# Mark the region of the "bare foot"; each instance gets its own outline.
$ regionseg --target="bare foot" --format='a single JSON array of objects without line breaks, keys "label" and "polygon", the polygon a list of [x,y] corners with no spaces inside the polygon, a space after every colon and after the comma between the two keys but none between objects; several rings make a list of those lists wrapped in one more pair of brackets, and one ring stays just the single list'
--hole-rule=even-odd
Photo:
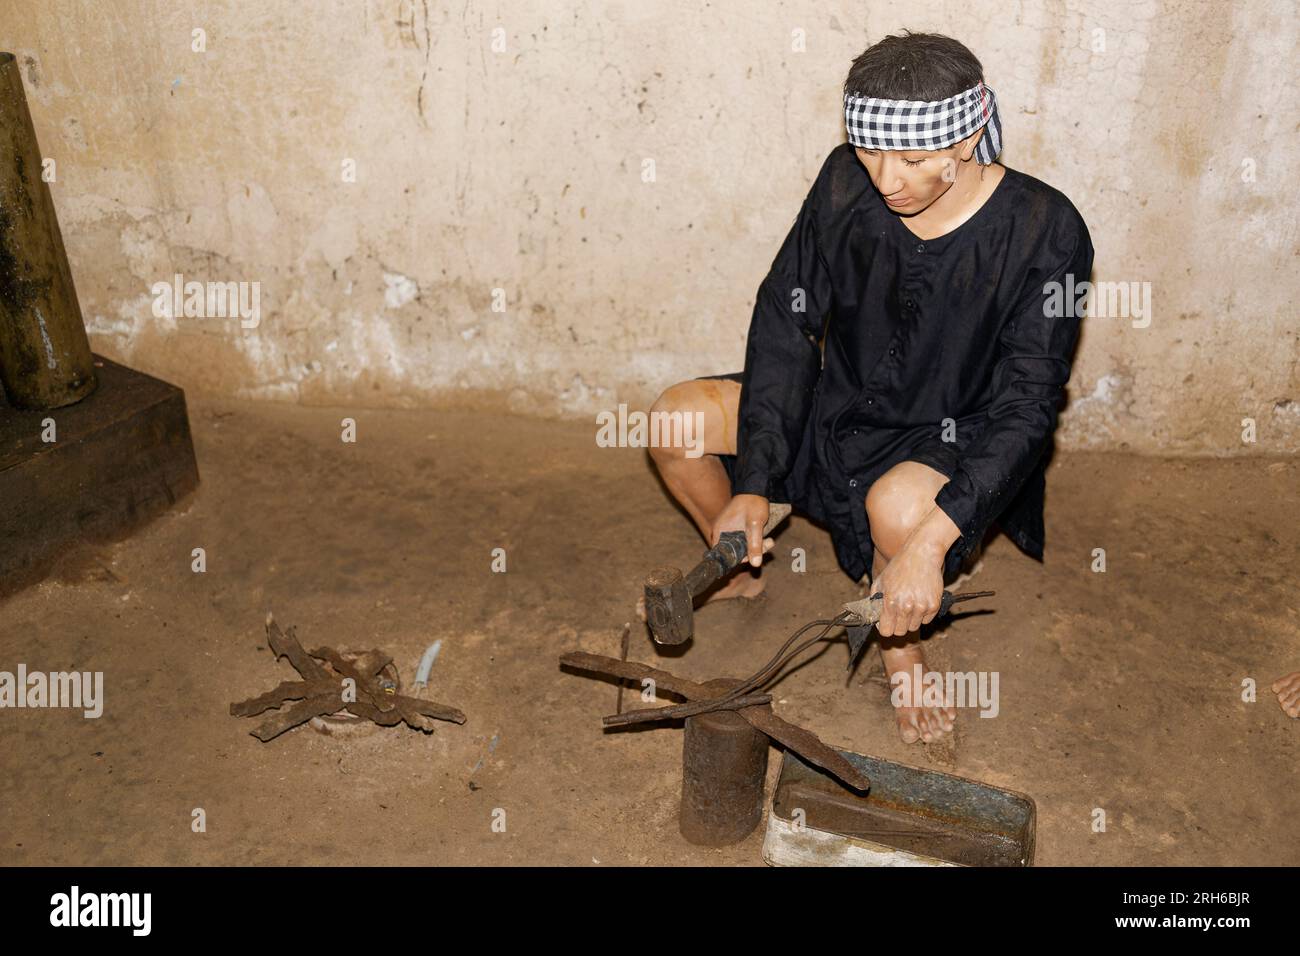
[{"label": "bare foot", "polygon": [[1300,718],[1300,671],[1296,671],[1276,680],[1271,686],[1272,691],[1277,695],[1282,710],[1291,718]]},{"label": "bare foot", "polygon": [[[753,573],[748,569],[742,568],[721,586],[709,592],[702,603],[739,598],[752,599],[757,597],[764,591],[765,583],[761,576]],[[638,598],[636,609],[637,616],[642,622],[646,621],[645,602],[644,593]]]},{"label": "bare foot", "polygon": [[[895,708],[900,735],[905,744],[920,740],[929,743],[939,739],[953,728],[957,713],[954,707],[900,706],[896,703]],[[912,701],[921,704],[922,687],[916,684],[917,664],[922,675],[926,672],[926,664],[920,642],[915,640],[898,646],[881,648],[882,657],[891,688],[891,701],[895,699],[895,692],[900,687],[915,693],[901,695],[904,702]],[[893,680],[896,673],[907,676],[897,681]]]},{"label": "bare foot", "polygon": [[743,567],[721,586],[707,594],[703,603],[739,598],[750,599],[756,598],[764,591],[765,583],[761,575]]}]

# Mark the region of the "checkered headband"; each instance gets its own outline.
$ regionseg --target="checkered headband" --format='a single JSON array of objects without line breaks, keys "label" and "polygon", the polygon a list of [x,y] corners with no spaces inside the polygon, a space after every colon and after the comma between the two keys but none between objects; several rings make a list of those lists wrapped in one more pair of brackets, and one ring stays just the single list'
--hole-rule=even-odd
[{"label": "checkered headband", "polygon": [[884,99],[845,93],[845,112],[848,137],[854,147],[884,150],[936,150],[950,146],[988,125],[976,148],[976,161],[982,165],[992,164],[1002,147],[1000,121],[994,91],[982,83],[945,100],[928,102]]}]

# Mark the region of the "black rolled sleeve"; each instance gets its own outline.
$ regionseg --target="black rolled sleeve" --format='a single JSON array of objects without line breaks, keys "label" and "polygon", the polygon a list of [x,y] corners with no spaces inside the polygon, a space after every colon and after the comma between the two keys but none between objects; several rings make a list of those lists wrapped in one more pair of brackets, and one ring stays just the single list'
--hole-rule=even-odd
[{"label": "black rolled sleeve", "polygon": [[1079,309],[1057,289],[1054,308],[1052,283],[1060,283],[1060,290],[1078,285],[1090,277],[1094,252],[1082,217],[1071,207],[1063,213],[1040,258],[1044,265],[1030,269],[1015,307],[999,333],[999,356],[993,371],[992,398],[981,433],[961,456],[955,474],[936,496],[935,502],[960,529],[962,554],[970,551],[1002,509],[1012,500],[1041,458],[1055,429],[1061,399],[1071,371],[1072,356],[1080,328]]},{"label": "black rolled sleeve", "polygon": [[809,417],[815,387],[821,371],[821,345],[832,298],[830,274],[818,240],[819,184],[827,172],[824,164],[757,294],[749,331],[738,416],[737,456],[733,492],[759,495],[778,501],[784,496],[784,479],[790,472]]}]

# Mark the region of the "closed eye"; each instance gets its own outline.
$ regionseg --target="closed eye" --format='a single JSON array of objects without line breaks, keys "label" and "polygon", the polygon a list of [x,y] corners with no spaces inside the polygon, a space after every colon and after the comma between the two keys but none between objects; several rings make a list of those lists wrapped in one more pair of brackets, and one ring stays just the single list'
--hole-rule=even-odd
[{"label": "closed eye", "polygon": [[[900,158],[907,167],[915,167],[921,165],[925,160],[924,156],[921,160],[913,161],[901,156]],[[877,151],[858,147],[857,151],[862,155],[873,157],[877,156]]]}]

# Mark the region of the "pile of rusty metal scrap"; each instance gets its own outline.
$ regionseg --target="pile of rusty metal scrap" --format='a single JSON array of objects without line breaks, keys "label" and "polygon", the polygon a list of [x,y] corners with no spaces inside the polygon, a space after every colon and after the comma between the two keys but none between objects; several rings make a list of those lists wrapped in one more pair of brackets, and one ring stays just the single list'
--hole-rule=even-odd
[{"label": "pile of rusty metal scrap", "polygon": [[393,660],[381,651],[373,650],[354,655],[341,653],[327,646],[307,652],[299,642],[292,627],[285,633],[269,614],[266,625],[268,643],[277,658],[286,657],[299,674],[302,680],[283,682],[270,692],[230,705],[230,715],[240,717],[258,715],[272,708],[282,708],[252,731],[252,735],[265,742],[309,720],[343,712],[381,726],[391,726],[401,723],[425,732],[433,732],[435,719],[463,724],[467,718],[460,710],[431,701],[400,695],[383,673]]}]

